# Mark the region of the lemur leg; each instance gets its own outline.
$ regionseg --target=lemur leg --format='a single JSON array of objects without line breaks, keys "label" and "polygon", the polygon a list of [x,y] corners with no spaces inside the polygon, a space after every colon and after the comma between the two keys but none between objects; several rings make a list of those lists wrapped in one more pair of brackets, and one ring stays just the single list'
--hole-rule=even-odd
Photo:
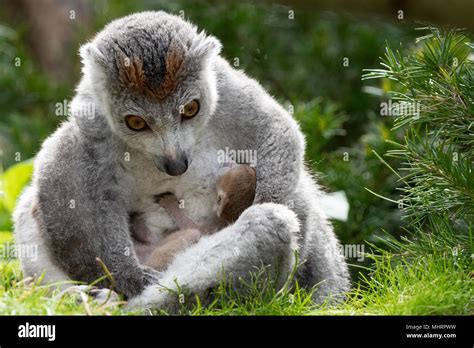
[{"label": "lemur leg", "polygon": [[22,253],[19,257],[24,276],[36,280],[42,277],[44,283],[56,283],[59,288],[63,290],[71,286],[70,279],[63,270],[59,267],[51,256],[41,232],[38,223],[32,216],[33,203],[36,195],[35,187],[29,186],[24,191],[20,197],[17,204],[14,215],[15,227],[15,242],[18,250],[24,250],[31,251],[31,253]]},{"label": "lemur leg", "polygon": [[297,249],[296,236],[299,230],[299,223],[295,214],[283,205],[271,203],[265,203],[249,207],[234,224],[223,229],[215,234],[203,237],[197,243],[180,253],[169,266],[159,281],[157,285],[148,286],[141,295],[132,299],[129,303],[129,307],[143,307],[164,309],[172,312],[179,308],[178,286],[190,299],[194,299],[194,295],[198,295],[202,301],[206,301],[206,296],[211,289],[216,286],[222,276],[222,272],[237,285],[239,276],[247,280],[250,273],[263,265],[268,266],[270,273],[276,277],[277,286],[283,286],[294,265],[294,250]]}]

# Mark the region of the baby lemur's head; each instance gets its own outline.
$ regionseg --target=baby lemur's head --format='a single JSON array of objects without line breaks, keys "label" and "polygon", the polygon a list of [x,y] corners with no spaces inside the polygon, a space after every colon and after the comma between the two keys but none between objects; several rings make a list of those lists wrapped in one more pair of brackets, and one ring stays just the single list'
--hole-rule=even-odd
[{"label": "baby lemur's head", "polygon": [[248,165],[242,164],[234,164],[229,166],[223,167],[219,170],[217,178],[217,202],[215,208],[218,217],[229,223],[233,223],[238,219],[242,212],[252,205],[255,197],[256,187],[256,173],[254,169]]},{"label": "baby lemur's head", "polygon": [[213,113],[217,102],[216,79],[212,66],[213,61],[219,53],[221,45],[217,39],[202,32],[198,32],[195,26],[178,17],[162,12],[143,12],[124,17],[110,23],[90,42],[80,48],[83,61],[83,84],[89,85],[102,113],[107,119],[111,129],[131,146],[145,153],[152,159],[159,170],[171,175],[180,175],[185,172],[191,161],[192,147],[199,139],[201,132]]}]

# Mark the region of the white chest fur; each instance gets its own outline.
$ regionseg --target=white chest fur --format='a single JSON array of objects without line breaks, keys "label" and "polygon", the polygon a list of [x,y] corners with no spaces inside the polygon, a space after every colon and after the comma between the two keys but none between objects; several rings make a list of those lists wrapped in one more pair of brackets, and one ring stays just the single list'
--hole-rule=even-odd
[{"label": "white chest fur", "polygon": [[165,210],[156,203],[156,196],[168,192],[173,193],[179,201],[184,214],[198,225],[212,225],[215,221],[216,215],[214,209],[217,198],[216,179],[217,173],[221,165],[218,161],[217,151],[210,146],[193,154],[192,162],[186,173],[177,177],[172,177],[159,171],[150,160],[143,158],[138,159],[128,165],[128,178],[127,182],[129,195],[129,211],[142,214],[148,228],[159,240],[166,231],[178,229],[178,227]]}]

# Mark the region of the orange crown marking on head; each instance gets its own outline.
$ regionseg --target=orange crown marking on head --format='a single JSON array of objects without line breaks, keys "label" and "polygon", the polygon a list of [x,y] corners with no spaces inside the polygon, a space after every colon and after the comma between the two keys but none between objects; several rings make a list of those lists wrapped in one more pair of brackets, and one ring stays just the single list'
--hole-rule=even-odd
[{"label": "orange crown marking on head", "polygon": [[165,98],[173,92],[174,92],[177,86],[177,82],[178,74],[184,60],[184,51],[179,47],[174,45],[169,47],[165,59],[165,68],[166,70],[162,81],[157,89],[152,87],[147,81],[143,68],[143,63],[141,59],[135,56],[132,58],[127,57],[123,52],[119,52],[117,58],[120,80],[129,87],[134,89],[138,92],[146,95],[151,98],[161,100]]}]

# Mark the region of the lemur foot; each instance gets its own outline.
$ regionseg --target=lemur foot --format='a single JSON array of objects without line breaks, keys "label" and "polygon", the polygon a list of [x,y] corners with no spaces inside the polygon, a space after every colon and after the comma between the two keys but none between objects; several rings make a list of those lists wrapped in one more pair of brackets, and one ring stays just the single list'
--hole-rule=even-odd
[{"label": "lemur foot", "polygon": [[86,285],[75,285],[67,288],[55,296],[60,299],[66,295],[70,295],[75,299],[77,303],[83,303],[94,302],[97,304],[122,304],[120,296],[115,292],[109,289],[103,288],[98,288],[94,286]]}]

